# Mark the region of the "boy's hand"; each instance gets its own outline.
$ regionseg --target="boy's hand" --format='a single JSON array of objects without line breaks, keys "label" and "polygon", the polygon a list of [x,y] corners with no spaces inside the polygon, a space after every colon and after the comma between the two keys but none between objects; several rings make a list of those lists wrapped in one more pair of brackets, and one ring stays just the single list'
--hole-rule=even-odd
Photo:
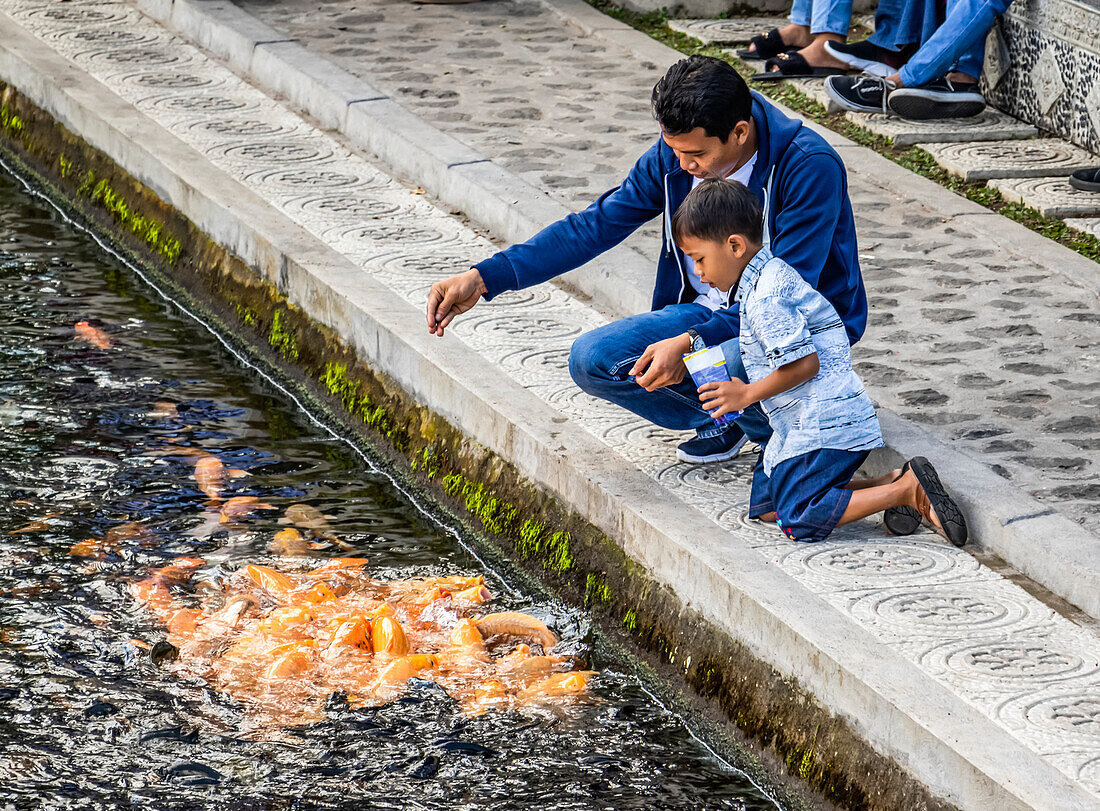
[{"label": "boy's hand", "polygon": [[708,383],[698,388],[702,407],[709,413],[712,418],[718,418],[724,415],[743,410],[756,401],[751,394],[749,385],[738,379],[728,381]]},{"label": "boy's hand", "polygon": [[685,334],[660,341],[648,346],[640,357],[633,365],[628,374],[635,377],[635,382],[649,392],[660,388],[680,383],[686,375],[686,367],[681,356],[690,350],[691,338]]}]

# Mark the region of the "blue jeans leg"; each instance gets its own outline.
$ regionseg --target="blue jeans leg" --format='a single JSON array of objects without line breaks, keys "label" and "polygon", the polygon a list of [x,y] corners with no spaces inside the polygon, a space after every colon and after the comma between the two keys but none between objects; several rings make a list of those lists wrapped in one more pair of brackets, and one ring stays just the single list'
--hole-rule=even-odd
[{"label": "blue jeans leg", "polygon": [[709,318],[710,312],[705,306],[694,304],[680,304],[665,307],[660,310],[628,317],[588,332],[576,339],[570,351],[569,366],[571,377],[581,389],[590,395],[612,402],[657,425],[673,430],[700,429],[708,436],[728,431],[730,426],[716,427],[699,403],[696,388],[688,376],[680,384],[648,392],[638,385],[627,373],[649,344],[682,334],[691,327]]},{"label": "blue jeans leg", "polygon": [[905,87],[918,87],[940,79],[958,65],[971,75],[980,76],[985,39],[997,16],[1003,14],[1012,0],[948,0],[946,19],[924,43],[899,73]]},{"label": "blue jeans leg", "polygon": [[[716,426],[707,412],[702,409],[694,383],[688,375],[680,384],[648,392],[637,384],[627,373],[648,345],[684,333],[689,328],[709,318],[711,311],[699,304],[669,305],[657,311],[624,318],[580,336],[574,343],[569,356],[570,374],[578,386],[588,394],[612,402],[653,423],[672,430],[694,429],[703,437],[717,436],[735,428],[731,425]],[[745,423],[747,435],[754,441],[765,443],[770,434],[766,419],[757,407]],[[735,339],[722,345],[727,354],[730,373],[746,378]],[[737,426],[742,427],[742,418],[738,418]]]},{"label": "blue jeans leg", "polygon": [[831,33],[847,37],[852,15],[853,0],[814,0],[810,25],[812,34]]},{"label": "blue jeans leg", "polygon": [[793,0],[789,18],[792,24],[809,26],[812,34],[825,33],[834,33],[846,36],[850,23],[852,11],[852,0]]}]

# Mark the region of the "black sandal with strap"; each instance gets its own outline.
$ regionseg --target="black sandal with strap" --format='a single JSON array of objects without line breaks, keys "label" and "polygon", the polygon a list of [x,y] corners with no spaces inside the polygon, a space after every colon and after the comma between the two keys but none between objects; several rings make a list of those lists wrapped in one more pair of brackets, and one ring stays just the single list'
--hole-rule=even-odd
[{"label": "black sandal with strap", "polygon": [[777,28],[773,28],[767,34],[755,36],[750,39],[750,44],[756,50],[741,49],[736,52],[739,58],[750,60],[764,60],[775,56],[785,51],[790,47],[783,42],[780,32]]},{"label": "black sandal with strap", "polygon": [[830,76],[845,75],[846,71],[832,68],[816,67],[809,64],[803,55],[797,52],[780,54],[765,61],[765,72],[755,74],[751,78],[758,81],[776,81],[797,78],[822,78]]}]

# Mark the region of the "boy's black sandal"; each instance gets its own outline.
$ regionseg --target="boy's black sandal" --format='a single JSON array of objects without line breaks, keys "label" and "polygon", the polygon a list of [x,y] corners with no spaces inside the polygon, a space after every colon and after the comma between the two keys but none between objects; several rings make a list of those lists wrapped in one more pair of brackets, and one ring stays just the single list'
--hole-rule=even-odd
[{"label": "boy's black sandal", "polygon": [[[913,534],[921,525],[921,515],[916,509],[906,506],[890,507],[883,513],[883,523],[891,536],[907,536]],[[902,467],[899,479],[910,469],[910,465],[908,461]]]},{"label": "boy's black sandal", "polygon": [[765,72],[754,74],[751,79],[761,81],[776,81],[795,78],[818,78],[832,76],[844,75],[846,71],[837,69],[811,66],[803,56],[796,52],[782,53],[765,61]]},{"label": "boy's black sandal", "polygon": [[1081,169],[1073,172],[1070,178],[1070,182],[1071,186],[1079,190],[1091,192],[1100,192],[1100,167],[1092,167],[1094,168]]},{"label": "boy's black sandal", "polygon": [[750,39],[750,44],[756,50],[740,49],[736,52],[739,58],[751,60],[763,60],[775,56],[789,48],[783,41],[780,32],[776,27],[764,34],[755,36]]},{"label": "boy's black sandal", "polygon": [[965,520],[955,501],[948,495],[931,463],[925,457],[914,457],[907,464],[915,475],[939,521],[940,527],[933,527],[956,546],[961,547],[966,543],[968,532]]}]

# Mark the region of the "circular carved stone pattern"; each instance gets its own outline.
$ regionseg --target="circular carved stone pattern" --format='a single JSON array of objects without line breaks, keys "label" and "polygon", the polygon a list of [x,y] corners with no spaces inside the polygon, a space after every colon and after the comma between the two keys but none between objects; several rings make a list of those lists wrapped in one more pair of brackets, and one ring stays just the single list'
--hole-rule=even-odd
[{"label": "circular carved stone pattern", "polygon": [[184,59],[181,55],[169,52],[158,46],[141,46],[135,47],[90,51],[78,54],[78,58],[88,59],[95,63],[119,65],[141,65],[145,66],[174,64]]},{"label": "circular carved stone pattern", "polygon": [[195,90],[201,88],[210,88],[223,84],[222,80],[211,76],[204,76],[185,72],[174,71],[170,72],[146,72],[129,75],[122,77],[122,81],[128,84],[155,89],[172,90]]},{"label": "circular carved stone pattern", "polygon": [[340,171],[309,167],[300,168],[284,168],[273,170],[265,170],[248,175],[244,180],[251,186],[270,186],[283,189],[302,191],[313,189],[340,189],[347,190],[353,187],[367,188],[383,184],[384,180],[379,176],[365,177],[358,172]]},{"label": "circular carved stone pattern", "polygon": [[568,339],[572,339],[582,331],[577,325],[553,318],[533,316],[519,320],[510,315],[466,318],[466,324],[474,334],[494,344],[505,345],[521,344],[529,347],[533,342]]},{"label": "circular carved stone pattern", "polygon": [[325,145],[308,141],[284,140],[270,140],[229,146],[212,150],[211,155],[220,154],[230,160],[269,165],[310,163],[323,160],[331,156],[331,150]]},{"label": "circular carved stone pattern", "polygon": [[817,546],[796,548],[781,560],[784,569],[798,577],[802,573],[831,585],[846,586],[878,587],[917,580],[933,579],[937,581],[975,574],[980,568],[974,557],[931,543],[919,542],[861,541],[823,547]]},{"label": "circular carved stone pattern", "polygon": [[1088,743],[1094,746],[1100,742],[1100,685],[1094,685],[1092,690],[1069,691],[1033,702],[1023,709],[1027,721],[1044,731],[1057,733],[1067,748],[1075,743]]},{"label": "circular carved stone pattern", "polygon": [[73,6],[55,7],[34,10],[25,15],[30,19],[39,19],[54,22],[92,24],[104,24],[121,22],[125,19],[126,14],[113,11],[107,11],[102,8],[91,8],[75,5]]},{"label": "circular carved stone pattern", "polygon": [[201,95],[171,96],[154,100],[151,105],[156,108],[177,114],[199,114],[222,115],[228,113],[235,113],[254,108],[255,104],[242,99],[215,95],[205,94]]},{"label": "circular carved stone pattern", "polygon": [[866,595],[852,606],[853,615],[869,626],[885,630],[903,637],[924,636],[956,638],[961,634],[970,636],[976,633],[1002,633],[1032,627],[1041,621],[1029,611],[1030,601],[1026,604],[1012,594],[1012,587],[1005,583],[995,581],[988,583],[962,583],[946,587],[932,586],[923,589],[885,590]]}]

